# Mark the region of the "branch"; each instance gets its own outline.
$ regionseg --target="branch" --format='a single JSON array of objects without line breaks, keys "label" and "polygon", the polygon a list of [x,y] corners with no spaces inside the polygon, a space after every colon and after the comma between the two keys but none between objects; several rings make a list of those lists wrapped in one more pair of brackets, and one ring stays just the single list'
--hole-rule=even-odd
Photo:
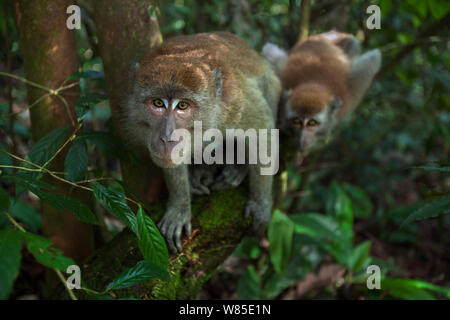
[{"label": "branch", "polygon": [[[169,260],[169,273],[171,277],[167,283],[161,280],[152,280],[134,287],[120,290],[114,290],[113,295],[121,297],[148,299],[195,299],[202,286],[213,274],[217,268],[232,252],[239,243],[251,225],[250,219],[244,219],[244,209],[246,201],[246,191],[244,187],[194,198],[192,206],[192,222],[193,230],[191,236],[183,242],[183,252],[177,255],[172,255]],[[87,261],[81,266],[83,286],[98,292],[104,291],[108,283],[126,269],[133,266],[139,261],[143,259],[138,247],[135,235],[127,228],[119,234],[109,243],[98,251]],[[163,216],[164,210],[163,204],[152,205],[150,215],[156,221]],[[61,285],[54,292],[51,298],[57,299],[68,298]],[[79,299],[87,299],[86,292],[80,291],[76,293]]]},{"label": "branch", "polygon": [[306,40],[308,36],[309,32],[309,26],[310,12],[311,4],[310,0],[302,0],[301,5],[301,19],[300,24],[299,41]]},{"label": "branch", "polygon": [[412,52],[416,48],[426,41],[422,41],[425,39],[439,32],[443,29],[448,28],[450,21],[450,13],[441,19],[431,24],[428,28],[424,30],[418,35],[416,40],[412,42],[407,45],[399,52],[397,54],[390,62],[383,66],[380,72],[377,74],[376,79],[380,78],[393,69],[401,60]]}]

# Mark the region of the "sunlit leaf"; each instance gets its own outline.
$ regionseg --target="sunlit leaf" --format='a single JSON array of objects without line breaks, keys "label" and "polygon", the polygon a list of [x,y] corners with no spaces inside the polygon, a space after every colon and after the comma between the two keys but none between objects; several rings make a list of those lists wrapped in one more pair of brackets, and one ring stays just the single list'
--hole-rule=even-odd
[{"label": "sunlit leaf", "polygon": [[38,262],[50,268],[57,269],[61,271],[66,272],[68,266],[76,264],[71,258],[66,257],[62,255],[62,251],[52,246],[52,242],[46,238],[33,234],[27,232],[21,233],[27,244],[27,249],[31,252]]},{"label": "sunlit leaf", "polygon": [[274,267],[277,272],[283,274],[285,271],[291,254],[293,234],[294,232],[294,224],[285,214],[278,210],[275,210],[273,214],[268,228],[269,248],[270,258],[272,263]]},{"label": "sunlit leaf", "polygon": [[138,212],[136,216],[137,226],[138,245],[143,255],[146,260],[163,268],[167,270],[168,264],[168,251],[164,239],[160,233],[158,229],[151,219],[143,211],[140,206]]}]

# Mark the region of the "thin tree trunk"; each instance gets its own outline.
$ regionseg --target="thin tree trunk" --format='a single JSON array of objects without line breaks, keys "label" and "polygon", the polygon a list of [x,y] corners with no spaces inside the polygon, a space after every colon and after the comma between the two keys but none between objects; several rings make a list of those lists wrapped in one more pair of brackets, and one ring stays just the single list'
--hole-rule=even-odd
[{"label": "thin tree trunk", "polygon": [[[78,57],[74,30],[69,30],[66,26],[66,8],[75,2],[60,0],[15,0],[14,4],[17,23],[20,35],[20,43],[24,61],[25,77],[30,80],[48,88],[57,89],[69,75],[78,70]],[[83,260],[93,252],[94,246],[93,227],[81,222],[68,211],[59,211],[45,203],[41,204],[43,225],[43,233],[59,248],[68,256],[79,262]],[[66,96],[68,109],[57,96],[53,95],[46,98],[30,109],[32,137],[35,142],[48,133],[56,128],[69,125],[72,133],[76,120],[74,109],[75,96]],[[59,182],[55,180],[46,180],[58,188],[56,192],[70,195],[85,201],[87,195],[77,190],[71,191],[68,185]],[[34,102],[47,92],[40,89],[27,85],[27,94],[29,105]],[[63,152],[52,161],[51,169],[55,171],[64,171],[64,159],[67,152]]]},{"label": "thin tree trunk", "polygon": [[[113,118],[116,129],[121,129],[118,125],[120,118],[120,101],[123,97],[129,84],[128,78],[129,68],[132,61],[136,61],[155,45],[160,43],[162,39],[158,23],[155,17],[150,16],[151,12],[156,12],[156,8],[152,6],[152,2],[135,0],[124,1],[116,0],[95,0],[94,5],[94,17],[98,33],[100,49],[104,67],[107,90],[109,94]],[[165,188],[162,171],[151,162],[150,158],[145,158],[140,165],[122,162],[121,166],[123,179],[133,192],[149,203],[155,203],[165,192]]]}]

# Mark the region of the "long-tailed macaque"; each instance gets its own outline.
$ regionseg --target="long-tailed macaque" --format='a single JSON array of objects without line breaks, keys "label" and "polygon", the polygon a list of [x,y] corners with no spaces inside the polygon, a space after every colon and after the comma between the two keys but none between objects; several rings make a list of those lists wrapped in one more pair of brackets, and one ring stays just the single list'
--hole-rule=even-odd
[{"label": "long-tailed macaque", "polygon": [[289,146],[305,155],[316,147],[322,145],[330,136],[331,131],[341,119],[353,111],[360,102],[371,83],[381,64],[381,55],[378,49],[372,50],[362,55],[358,40],[352,35],[333,31],[311,36],[307,40],[298,42],[288,54],[273,44],[267,43],[263,49],[263,54],[275,66],[282,81],[283,95],[280,107],[277,126],[285,135],[289,136],[293,145]]},{"label": "long-tailed macaque", "polygon": [[[185,138],[174,138],[173,134],[176,129],[184,129],[193,136],[194,121],[201,121],[203,130],[215,128],[222,132],[228,129],[272,129],[281,90],[280,82],[271,65],[241,39],[229,33],[219,32],[176,37],[164,42],[149,53],[134,67],[132,85],[123,107],[123,128],[129,142],[148,153],[153,161],[162,168],[169,194],[166,212],[158,226],[165,237],[171,251],[182,251],[181,239],[182,231],[189,235],[191,231],[191,196],[188,165],[175,163],[172,158],[174,149],[187,143]],[[259,234],[264,231],[270,218],[273,176],[260,174],[263,166],[259,161],[256,165],[248,165],[249,177],[249,199],[245,208],[246,215],[253,214],[253,230]],[[192,150],[195,155],[195,143]],[[269,147],[271,142],[268,133]]]}]

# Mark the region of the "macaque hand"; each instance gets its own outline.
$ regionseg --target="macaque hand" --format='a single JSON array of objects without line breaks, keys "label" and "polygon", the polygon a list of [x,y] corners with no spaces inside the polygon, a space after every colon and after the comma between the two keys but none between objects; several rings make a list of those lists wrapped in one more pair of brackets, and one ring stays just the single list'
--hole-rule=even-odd
[{"label": "macaque hand", "polygon": [[201,166],[203,167],[193,167],[190,172],[190,189],[192,194],[199,195],[210,195],[210,186],[214,179],[214,175],[215,175],[214,171],[207,167]]},{"label": "macaque hand", "polygon": [[169,249],[174,253],[181,252],[182,250],[181,237],[183,228],[187,237],[191,234],[191,214],[177,208],[169,208],[161,220],[158,224],[158,227],[161,233],[165,238],[168,244]]},{"label": "macaque hand", "polygon": [[240,185],[247,175],[248,171],[246,165],[225,165],[222,171],[218,177],[214,181],[210,188],[212,191],[226,190],[234,188]]},{"label": "macaque hand", "polygon": [[252,230],[255,235],[259,236],[263,235],[266,230],[270,220],[271,206],[265,201],[259,201],[249,200],[246,205],[245,212],[245,218],[249,217],[251,213],[253,216],[253,221]]}]

